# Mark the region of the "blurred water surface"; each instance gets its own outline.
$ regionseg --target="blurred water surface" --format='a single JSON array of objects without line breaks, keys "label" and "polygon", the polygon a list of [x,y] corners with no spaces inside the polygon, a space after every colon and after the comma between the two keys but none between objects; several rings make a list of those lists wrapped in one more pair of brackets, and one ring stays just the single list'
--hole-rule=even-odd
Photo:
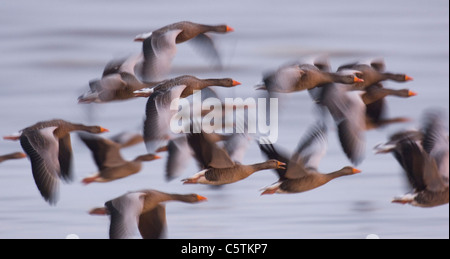
[{"label": "blurred water surface", "polygon": [[[141,45],[132,41],[135,35],[181,20],[212,24],[226,23],[235,28],[235,33],[214,36],[223,57],[224,68],[221,72],[212,70],[209,63],[186,44],[179,45],[171,75],[192,74],[201,78],[214,77],[231,77],[243,84],[227,92],[240,97],[255,95],[253,86],[259,82],[264,71],[275,68],[285,62],[321,54],[329,55],[333,68],[345,63],[373,57],[384,57],[389,71],[406,73],[416,80],[402,85],[389,82],[385,86],[396,88],[408,87],[420,94],[409,100],[389,98],[389,116],[409,116],[414,120],[408,124],[397,125],[367,133],[367,153],[365,161],[359,167],[364,173],[338,179],[318,189],[303,194],[260,196],[259,189],[276,181],[276,175],[270,171],[260,172],[240,182],[217,189],[198,185],[182,185],[178,179],[168,183],[164,179],[165,159],[146,164],[142,172],[131,177],[106,184],[81,185],[80,180],[96,170],[88,149],[74,135],[73,140],[76,179],[74,184],[61,185],[60,202],[54,207],[48,206],[39,195],[32,177],[28,160],[10,161],[0,164],[0,238],[64,238],[71,233],[83,238],[108,238],[108,217],[94,217],[87,214],[88,210],[128,191],[151,188],[169,192],[186,193],[196,192],[209,198],[207,203],[193,205],[173,202],[167,205],[168,238],[364,238],[371,233],[383,238],[449,238],[449,205],[428,209],[390,204],[391,197],[407,191],[403,175],[392,155],[372,155],[372,147],[397,130],[415,126],[423,110],[429,107],[439,107],[449,112],[449,2],[445,0],[427,1],[416,0],[344,1],[284,1],[255,0],[245,1],[97,1],[16,0],[3,2],[0,7],[0,102],[1,136],[9,134],[41,120],[60,118],[75,122],[98,124],[111,130],[111,135],[124,130],[140,130],[146,101],[142,99],[90,107],[76,104],[78,95],[87,89],[88,81],[101,75],[104,65],[112,58],[140,52]],[[312,102],[306,92],[292,94],[283,104],[280,114],[280,132],[278,144],[292,151],[309,125],[314,122]],[[329,172],[349,164],[340,149],[335,132],[330,130],[329,149],[320,166],[320,171]],[[243,162],[251,163],[263,160],[258,147],[253,143]],[[0,155],[20,150],[20,144],[1,140]],[[124,150],[124,156],[130,159],[145,151],[143,144]],[[198,170],[192,161],[184,176],[191,175]]]}]

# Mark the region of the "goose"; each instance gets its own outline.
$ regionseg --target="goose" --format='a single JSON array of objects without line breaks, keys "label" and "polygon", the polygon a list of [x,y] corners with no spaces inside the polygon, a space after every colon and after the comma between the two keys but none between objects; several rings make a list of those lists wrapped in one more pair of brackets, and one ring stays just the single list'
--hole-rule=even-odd
[{"label": "goose", "polygon": [[417,92],[412,91],[409,89],[392,89],[383,87],[383,84],[379,83],[376,83],[365,88],[363,93],[361,97],[366,105],[373,103],[388,96],[393,96],[403,98],[409,98],[415,96],[417,96]]},{"label": "goose", "polygon": [[55,205],[58,200],[59,185],[60,179],[70,183],[73,179],[72,166],[72,152],[70,132],[75,131],[84,131],[97,134],[109,131],[101,126],[89,126],[82,124],[78,124],[59,119],[39,122],[20,131],[18,135],[4,137],[4,139],[15,140],[19,140],[23,149],[28,156],[31,163],[33,176],[38,189],[44,199],[51,205]]},{"label": "goose", "polygon": [[125,160],[120,153],[120,149],[124,146],[121,144],[111,140],[90,134],[83,134],[78,134],[81,139],[91,151],[99,171],[95,174],[82,180],[85,185],[94,182],[108,182],[123,178],[137,173],[142,170],[142,163],[162,158],[161,157],[153,154],[148,154],[140,155],[130,161]]},{"label": "goose", "polygon": [[392,153],[405,172],[412,191],[404,195],[396,197],[392,200],[393,203],[408,204],[414,206],[428,208],[443,205],[449,203],[449,143],[448,134],[444,128],[442,112],[435,110],[428,110],[423,117],[422,127],[419,131],[410,130],[398,132],[392,135],[387,143],[378,145],[374,148],[377,154],[388,153]]},{"label": "goose", "polygon": [[143,82],[134,74],[134,68],[137,62],[141,59],[141,55],[134,55],[126,58],[114,59],[107,64],[104,69],[103,74],[101,79],[95,79],[90,81],[89,84],[90,90],[78,97],[78,103],[84,104],[91,103],[106,103],[116,101],[124,101],[135,97],[134,91],[144,88],[152,88],[160,82]]},{"label": "goose", "polygon": [[207,201],[207,198],[196,194],[179,194],[167,193],[150,189],[137,191],[129,192],[106,202],[104,207],[100,207],[94,208],[89,211],[89,215],[110,215],[110,220],[109,235],[110,239],[126,239],[133,238],[137,233],[136,228],[143,239],[159,239],[164,236],[166,229],[166,214],[164,202],[171,201],[178,201],[188,203],[195,203]]},{"label": "goose", "polygon": [[203,132],[201,133],[188,134],[188,143],[193,148],[194,156],[203,169],[199,172],[189,177],[182,180],[183,184],[197,184],[220,185],[235,183],[248,177],[254,173],[262,170],[283,168],[285,164],[274,159],[271,159],[264,162],[248,165],[243,165],[232,160],[226,150],[219,147],[211,138],[209,134]]},{"label": "goose", "polygon": [[291,64],[284,65],[277,69],[276,71],[265,73],[263,77],[263,85],[258,85],[257,90],[266,90],[270,92],[290,93],[298,91],[309,90],[327,83],[333,83],[352,84],[363,81],[357,76],[361,73],[355,70],[340,71],[336,73],[328,72],[323,67],[312,64],[300,64],[297,63]]},{"label": "goose", "polygon": [[136,36],[134,40],[138,42],[142,42],[142,51],[143,59],[136,68],[138,73],[142,75],[143,80],[148,81],[157,81],[162,80],[165,75],[170,71],[172,60],[175,56],[177,50],[176,45],[187,41],[195,43],[203,53],[217,61],[219,67],[221,67],[219,55],[216,49],[213,41],[206,33],[210,32],[219,33],[228,33],[235,30],[227,25],[212,25],[200,24],[187,21],[183,21],[171,24],[150,32],[140,34]]},{"label": "goose", "polygon": [[173,117],[178,111],[178,102],[179,98],[184,98],[190,96],[197,90],[201,90],[207,87],[212,86],[233,87],[241,84],[240,83],[230,78],[210,79],[200,79],[193,76],[185,75],[165,81],[154,88],[146,104],[146,116],[144,124],[143,134],[148,153],[153,153],[171,138],[170,135],[170,122]]},{"label": "goose", "polygon": [[409,122],[411,119],[404,117],[388,118],[384,117],[387,110],[386,96],[394,96],[404,98],[409,98],[417,95],[417,93],[407,89],[393,90],[395,89],[384,88],[381,83],[377,83],[368,87],[364,89],[364,92],[361,97],[365,105],[366,125],[367,130],[383,127],[394,123],[398,123]]},{"label": "goose", "polygon": [[282,153],[277,151],[271,143],[259,145],[262,152],[270,159],[276,159],[280,161],[288,161],[285,169],[278,169],[277,172],[279,176],[278,182],[268,187],[264,188],[261,195],[279,193],[299,193],[312,190],[326,184],[336,178],[349,175],[353,175],[361,172],[360,170],[350,166],[346,166],[339,170],[328,174],[323,174],[318,171],[318,165],[322,157],[325,155],[327,143],[326,127],[320,123],[312,127],[301,142],[293,155],[289,158]]},{"label": "goose", "polygon": [[385,64],[384,60],[380,59],[373,59],[368,61],[358,62],[343,65],[338,68],[337,71],[356,70],[361,72],[361,76],[360,78],[364,80],[355,83],[355,89],[361,89],[373,85],[382,81],[388,80],[392,80],[396,82],[403,82],[412,81],[413,78],[405,74],[399,73],[395,73],[385,72]]},{"label": "goose", "polygon": [[[183,135],[170,140],[168,146],[168,158],[166,164],[166,180],[170,181],[181,175],[186,168],[189,162],[193,157],[193,149],[188,142],[186,134],[181,134]],[[241,163],[245,155],[249,142],[249,138],[247,134],[243,133],[235,133],[228,135],[210,133],[210,140],[216,143],[221,142],[222,146],[230,156],[230,159],[236,163]],[[199,167],[201,170],[205,169],[201,163],[198,163]]]}]

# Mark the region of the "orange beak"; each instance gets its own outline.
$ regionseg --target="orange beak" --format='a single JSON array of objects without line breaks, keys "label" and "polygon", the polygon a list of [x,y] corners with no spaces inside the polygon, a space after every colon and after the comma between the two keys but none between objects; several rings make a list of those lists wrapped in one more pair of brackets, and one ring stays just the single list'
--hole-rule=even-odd
[{"label": "orange beak", "polygon": [[101,133],[108,132],[109,132],[109,130],[105,128],[101,127],[100,126],[100,131]]},{"label": "orange beak", "polygon": [[156,155],[154,157],[155,161],[157,159],[161,159],[163,157]]},{"label": "orange beak", "polygon": [[406,204],[410,203],[410,201],[406,200],[399,200],[396,199],[392,200],[392,203],[397,203],[405,205]]},{"label": "orange beak", "polygon": [[414,79],[412,77],[405,75],[405,81],[411,81]]},{"label": "orange beak", "polygon": [[16,136],[4,136],[3,139],[6,140],[12,140],[16,141],[20,139],[20,137]]},{"label": "orange beak", "polygon": [[354,168],[353,167],[352,171],[354,174],[362,172],[361,170]]},{"label": "orange beak", "polygon": [[25,158],[28,156],[24,153],[20,153],[19,156],[21,158]]},{"label": "orange beak", "polygon": [[199,201],[207,201],[207,198],[203,196],[197,195],[198,202]]},{"label": "orange beak", "polygon": [[285,168],[286,164],[287,163],[284,163],[277,161],[277,167],[280,169],[287,169]]},{"label": "orange beak", "polygon": [[98,207],[100,208],[94,208],[89,211],[89,214],[92,215],[105,215],[109,214],[106,208],[102,207]]},{"label": "orange beak", "polygon": [[242,85],[241,84],[241,83],[237,81],[233,80],[232,82],[232,86]]},{"label": "orange beak", "polygon": [[354,79],[354,81],[355,83],[360,82],[364,82],[364,80],[355,76]]},{"label": "orange beak", "polygon": [[226,26],[226,32],[233,32],[234,30],[232,27],[228,26]]},{"label": "orange beak", "polygon": [[418,94],[416,92],[410,91],[408,92],[408,96],[415,96]]},{"label": "orange beak", "polygon": [[162,152],[168,151],[168,146],[164,146],[159,148],[156,150],[157,153]]}]

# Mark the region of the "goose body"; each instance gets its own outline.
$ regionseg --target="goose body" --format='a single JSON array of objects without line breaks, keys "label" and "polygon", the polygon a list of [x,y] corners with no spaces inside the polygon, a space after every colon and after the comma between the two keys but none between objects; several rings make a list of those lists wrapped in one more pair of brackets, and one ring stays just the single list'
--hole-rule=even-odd
[{"label": "goose body", "polygon": [[315,125],[305,136],[295,152],[290,159],[278,152],[272,144],[260,144],[260,149],[268,158],[283,161],[288,161],[286,169],[281,169],[277,170],[279,177],[279,181],[271,186],[264,188],[262,194],[287,193],[299,193],[309,191],[317,188],[336,178],[348,175],[352,175],[360,172],[360,170],[347,166],[337,171],[326,174],[320,173],[317,168],[321,158],[325,153],[326,147],[326,127],[323,125]]},{"label": "goose body", "polygon": [[360,89],[376,84],[382,81],[388,80],[392,80],[398,82],[405,82],[413,80],[413,78],[405,74],[399,73],[391,73],[385,71],[385,64],[383,60],[373,59],[375,60],[370,60],[366,62],[357,62],[340,66],[337,71],[353,70],[357,70],[361,72],[361,77],[363,81],[355,83],[355,88]]},{"label": "goose body", "polygon": [[105,103],[115,101],[121,101],[130,99],[135,97],[134,91],[144,88],[151,88],[160,82],[144,82],[139,79],[134,72],[134,68],[140,59],[140,55],[135,56],[131,56],[123,59],[115,59],[111,61],[105,66],[102,77],[101,79],[95,79],[90,81],[89,84],[90,90],[86,92],[78,98],[78,103]]},{"label": "goose body", "polygon": [[390,96],[394,96],[402,98],[409,98],[417,95],[418,94],[408,89],[402,89],[398,90],[394,89],[384,88],[382,84],[380,83],[365,88],[364,92],[361,96],[365,106],[366,129],[371,129],[384,127],[384,126],[395,123],[407,122],[410,120],[406,117],[386,118],[387,107],[386,97]]},{"label": "goose body", "polygon": [[210,135],[203,132],[198,134],[189,134],[188,141],[194,152],[194,156],[203,170],[188,178],[182,180],[184,184],[197,184],[220,185],[234,183],[248,177],[254,173],[262,170],[283,168],[284,164],[282,162],[272,159],[265,162],[249,165],[243,165],[232,160],[226,150],[217,146],[217,144],[212,140]]},{"label": "goose body", "polygon": [[[120,150],[124,145],[111,140],[92,135],[83,134],[79,134],[80,138],[87,146],[91,151],[99,171],[92,176],[83,179],[83,183],[88,184],[94,182],[108,182],[123,178],[137,173],[141,171],[143,162],[159,159],[160,157],[153,154],[141,155],[130,161],[125,160],[120,153]],[[127,144],[128,140],[124,143]]]},{"label": "goose body", "polygon": [[195,77],[186,75],[165,81],[154,88],[146,104],[146,118],[144,122],[144,139],[148,153],[154,153],[160,146],[165,146],[167,141],[171,138],[170,133],[170,121],[177,111],[177,109],[170,108],[172,107],[178,108],[178,99],[192,95],[194,90],[201,90],[207,87],[212,86],[233,87],[241,83],[229,78],[213,79],[199,79]]},{"label": "goose body", "polygon": [[96,134],[109,131],[99,126],[87,126],[83,124],[77,124],[58,119],[58,120],[43,121],[26,128],[21,131],[20,137],[16,137],[16,141],[20,139],[21,146],[29,158],[31,163],[33,176],[36,184],[43,198],[53,206],[58,200],[58,192],[60,179],[71,182],[73,178],[72,169],[72,152],[70,132],[75,131],[84,131]]},{"label": "goose body", "polygon": [[[179,176],[186,168],[189,161],[193,158],[192,154],[193,150],[189,144],[186,136],[184,134],[176,138],[170,140],[168,146],[168,157],[166,165],[166,179],[169,181]],[[218,142],[222,142],[223,146],[230,157],[235,163],[241,163],[245,154],[247,148],[248,142],[248,138],[246,134],[242,134],[238,133],[230,135],[223,135],[211,133],[211,141]],[[203,165],[199,164],[200,169],[204,169]]]},{"label": "goose body", "polygon": [[409,183],[412,188],[411,192],[393,199],[393,203],[409,204],[420,207],[434,207],[449,203],[449,148],[448,135],[444,127],[441,113],[433,110],[428,112],[424,116],[422,127],[419,131],[401,131],[391,136],[389,141],[385,144],[376,146],[377,153],[392,153],[405,172]]},{"label": "goose body", "polygon": [[188,203],[195,203],[208,200],[206,198],[197,194],[173,194],[150,189],[144,190],[129,192],[114,199],[110,200],[105,203],[105,207],[95,208],[90,211],[90,215],[110,215],[109,237],[112,239],[122,239],[133,238],[139,232],[142,238],[147,239],[155,239],[163,237],[166,227],[166,215],[164,202],[171,201],[178,201]]},{"label": "goose body", "polygon": [[143,79],[147,81],[155,81],[162,80],[165,75],[170,71],[172,60],[175,56],[177,51],[176,45],[187,41],[191,41],[201,48],[198,48],[209,57],[213,57],[220,66],[220,58],[213,41],[206,33],[210,32],[219,33],[233,32],[232,28],[226,25],[208,25],[195,23],[186,21],[182,21],[162,27],[149,33],[144,33],[135,37],[135,41],[139,41],[143,42],[143,60],[137,67],[138,73],[141,74]]},{"label": "goose body", "polygon": [[290,65],[285,65],[273,72],[266,73],[263,78],[264,84],[257,89],[265,89],[271,92],[276,92],[287,93],[306,90],[310,90],[321,85],[329,83],[334,83],[353,84],[362,80],[357,75],[359,71],[344,71],[337,73],[333,73],[321,70],[316,66],[311,64],[288,64]]},{"label": "goose body", "polygon": [[183,180],[183,184],[195,184],[220,185],[229,184],[237,182],[242,180],[248,177],[254,173],[262,170],[271,169],[281,168],[284,164],[278,161],[274,160],[269,160],[263,163],[249,165],[235,164],[232,166],[224,168],[211,168],[205,169],[194,175],[188,178]]}]

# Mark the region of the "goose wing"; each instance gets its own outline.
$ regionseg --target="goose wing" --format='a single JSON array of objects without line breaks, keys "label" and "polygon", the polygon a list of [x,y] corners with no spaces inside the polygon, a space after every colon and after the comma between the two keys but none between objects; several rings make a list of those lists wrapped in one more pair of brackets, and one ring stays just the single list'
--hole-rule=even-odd
[{"label": "goose wing", "polygon": [[69,182],[73,181],[73,171],[72,164],[73,158],[71,140],[70,134],[68,134],[63,137],[59,139],[59,148],[58,157],[60,165],[61,175],[62,179],[67,182]]},{"label": "goose wing", "polygon": [[305,175],[310,171],[317,171],[319,163],[322,158],[325,154],[327,149],[327,129],[324,123],[319,123],[312,126],[300,142],[296,150],[290,159],[288,169],[286,173],[286,178],[299,178]]},{"label": "goose wing", "polygon": [[100,172],[101,171],[107,168],[117,166],[127,162],[123,158],[120,153],[120,145],[112,141],[92,134],[84,133],[79,133],[78,135],[80,138],[91,151],[95,162]]},{"label": "goose wing", "polygon": [[178,110],[178,99],[183,91],[186,87],[186,85],[177,85],[168,89],[156,90],[148,99],[146,107],[146,117],[144,123],[144,131],[143,135],[146,146],[149,153],[155,153],[158,148],[162,146],[168,141],[170,132],[170,123],[172,118]]},{"label": "goose wing", "polygon": [[131,238],[137,233],[137,229],[139,221],[139,218],[143,208],[143,197],[146,193],[136,192],[132,192],[121,196],[105,203],[110,215],[110,226],[109,233],[110,239],[124,239]]},{"label": "goose wing", "polygon": [[347,92],[345,88],[335,84],[329,84],[324,87],[322,94],[322,104],[327,107],[337,126],[339,139],[343,150],[346,155],[353,164],[359,164],[363,160],[365,152],[365,127],[366,123],[365,118],[365,106],[360,96],[355,92]]},{"label": "goose wing", "polygon": [[168,146],[168,158],[166,164],[166,179],[169,181],[179,176],[182,172],[187,166],[192,157],[191,151],[189,146],[185,134],[180,137],[176,138],[169,141]]},{"label": "goose wing", "polygon": [[114,74],[119,72],[121,67],[127,59],[127,57],[123,57],[121,58],[117,58],[113,59],[107,63],[103,71],[102,77],[104,77],[111,74]]},{"label": "goose wing", "polygon": [[139,219],[138,228],[141,235],[144,239],[158,239],[163,238],[166,230],[166,212],[165,205],[159,203],[155,208],[144,213],[140,215]]},{"label": "goose wing", "polygon": [[265,74],[263,78],[264,85],[269,92],[281,92],[283,93],[295,91],[295,87],[301,78],[306,72],[300,68],[298,64],[294,64],[292,65],[287,65],[280,68],[277,71]]},{"label": "goose wing", "polygon": [[428,170],[428,173],[424,176],[429,188],[434,190],[441,189],[444,187],[448,187],[449,179],[449,144],[448,135],[444,127],[442,119],[443,115],[439,112],[435,111],[428,111],[424,117],[423,130],[424,134],[423,143],[423,147],[428,157],[428,159],[431,164],[433,170]]},{"label": "goose wing", "polygon": [[191,147],[194,153],[194,156],[198,162],[201,168],[229,168],[235,165],[235,164],[228,154],[225,149],[219,147],[214,141],[210,135],[204,132],[199,133],[194,133],[188,134],[187,138],[189,146]]},{"label": "goose wing", "polygon": [[280,179],[281,180],[282,180],[286,179],[285,175],[287,170],[289,167],[289,157],[286,153],[282,151],[280,152],[279,148],[275,148],[273,144],[272,143],[268,143],[264,144],[260,143],[259,145],[260,149],[265,155],[268,159],[274,159],[286,164],[286,169],[281,169],[283,168],[276,169],[276,171]]},{"label": "goose wing", "polygon": [[202,33],[190,40],[190,41],[194,47],[198,50],[199,53],[212,60],[217,68],[222,68],[222,65],[219,53],[211,37],[206,34]]},{"label": "goose wing", "polygon": [[33,176],[38,189],[44,199],[52,205],[56,203],[58,198],[59,184],[59,179],[61,174],[59,161],[58,158],[59,151],[58,150],[58,141],[53,134],[54,130],[58,127],[47,127],[47,128],[32,130],[26,130],[21,134],[20,142],[23,149],[28,156],[31,163]]},{"label": "goose wing", "polygon": [[176,29],[174,30],[170,30],[163,32],[153,32],[151,36],[144,40],[143,45],[143,50],[144,60],[142,64],[142,76],[144,79],[144,81],[158,81],[170,71],[172,59],[173,59],[176,53],[176,43],[175,39],[182,30]]}]

